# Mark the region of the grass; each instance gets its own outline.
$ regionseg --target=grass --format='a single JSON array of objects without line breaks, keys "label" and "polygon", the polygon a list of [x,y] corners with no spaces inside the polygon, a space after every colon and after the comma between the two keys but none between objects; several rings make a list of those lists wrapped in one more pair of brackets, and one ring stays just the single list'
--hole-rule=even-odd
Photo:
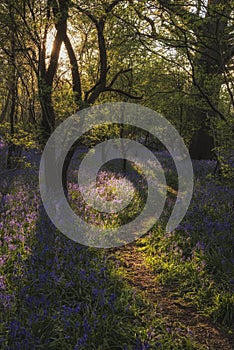
[{"label": "grass", "polygon": [[154,228],[142,249],[146,252],[148,262],[154,267],[158,280],[165,285],[175,285],[178,293],[185,298],[189,299],[191,303],[195,304],[201,312],[211,317],[220,323],[232,332],[234,320],[234,253],[233,249],[234,245],[234,231],[233,200],[234,190],[231,182],[223,182],[213,177],[209,171],[209,164],[198,164],[197,172],[201,171],[201,165],[208,174],[203,173],[196,177],[194,193],[190,207],[183,221],[177,229],[172,234],[165,234],[163,228],[159,226]]}]

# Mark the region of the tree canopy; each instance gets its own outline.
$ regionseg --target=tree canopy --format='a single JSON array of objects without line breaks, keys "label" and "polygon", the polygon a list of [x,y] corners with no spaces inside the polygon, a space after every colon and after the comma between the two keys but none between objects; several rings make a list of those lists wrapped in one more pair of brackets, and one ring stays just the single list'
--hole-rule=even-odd
[{"label": "tree canopy", "polygon": [[38,2],[30,0],[16,1],[9,0],[1,2],[0,8],[1,34],[2,38],[0,46],[1,86],[0,118],[2,125],[9,125],[8,132],[13,137],[16,125],[20,124],[24,130],[33,131],[33,138],[43,146],[56,126],[69,115],[78,110],[96,103],[121,100],[141,103],[154,109],[164,115],[175,124],[190,148],[191,157],[198,159],[213,158],[215,149],[222,148],[224,135],[231,140],[233,129],[233,68],[234,45],[233,36],[233,1],[202,0],[176,1],[136,1],[132,0],[92,1],[49,0]]}]

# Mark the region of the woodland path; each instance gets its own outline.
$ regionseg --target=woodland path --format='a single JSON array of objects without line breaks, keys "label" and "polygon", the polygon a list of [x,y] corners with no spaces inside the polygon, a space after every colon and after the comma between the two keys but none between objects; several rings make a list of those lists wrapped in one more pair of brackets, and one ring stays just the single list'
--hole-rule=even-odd
[{"label": "woodland path", "polygon": [[[156,316],[163,319],[165,324],[169,331],[178,330],[183,337],[189,337],[205,348],[203,349],[216,350],[234,350],[234,335],[230,335],[219,326],[215,324],[208,318],[200,314],[196,308],[190,305],[182,298],[175,296],[175,290],[160,285],[152,268],[146,263],[144,254],[139,249],[136,245],[132,244],[120,248],[115,252],[119,267],[123,270],[124,277],[131,287],[142,294],[151,304]],[[155,334],[156,338],[157,341],[157,334]]]}]

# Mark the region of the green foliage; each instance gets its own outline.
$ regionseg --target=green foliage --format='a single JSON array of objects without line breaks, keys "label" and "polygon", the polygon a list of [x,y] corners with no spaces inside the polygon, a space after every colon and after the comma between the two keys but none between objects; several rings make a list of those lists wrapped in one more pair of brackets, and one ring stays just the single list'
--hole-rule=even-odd
[{"label": "green foliage", "polygon": [[29,149],[36,148],[35,134],[33,134],[32,129],[29,125],[28,127],[28,131],[22,123],[17,124],[14,128],[14,134],[12,135],[10,131],[10,122],[6,122],[1,125],[0,130],[1,134],[3,135],[6,142],[15,146],[21,148]]},{"label": "green foliage", "polygon": [[111,138],[114,138],[119,137],[120,128],[119,125],[115,124],[111,125],[113,124],[103,123],[105,124],[95,126],[88,132],[82,137],[81,142],[87,146],[92,148],[93,147],[97,144]]}]

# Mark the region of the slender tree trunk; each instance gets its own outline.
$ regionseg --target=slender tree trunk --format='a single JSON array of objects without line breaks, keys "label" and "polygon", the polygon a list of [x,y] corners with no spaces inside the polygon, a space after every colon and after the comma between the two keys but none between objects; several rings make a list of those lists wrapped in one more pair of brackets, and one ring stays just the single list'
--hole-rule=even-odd
[{"label": "slender tree trunk", "polygon": [[71,66],[72,79],[73,85],[73,91],[75,95],[75,101],[78,108],[80,108],[82,104],[82,91],[80,75],[78,64],[75,53],[73,49],[72,45],[68,36],[66,35],[64,39],[65,48],[66,48]]},{"label": "slender tree trunk", "polygon": [[[11,104],[9,116],[10,120],[10,133],[11,139],[13,139],[15,131],[15,121],[17,106],[17,79],[16,64],[15,43],[14,33],[12,33],[11,44],[11,54],[10,59],[11,69],[10,84]],[[7,167],[10,168],[13,166],[13,159],[15,147],[12,141],[10,141],[8,151],[7,163]]]},{"label": "slender tree trunk", "polygon": [[2,110],[0,118],[0,123],[1,123],[5,120],[7,113],[10,102],[11,96],[11,92],[9,88],[5,104]]}]

